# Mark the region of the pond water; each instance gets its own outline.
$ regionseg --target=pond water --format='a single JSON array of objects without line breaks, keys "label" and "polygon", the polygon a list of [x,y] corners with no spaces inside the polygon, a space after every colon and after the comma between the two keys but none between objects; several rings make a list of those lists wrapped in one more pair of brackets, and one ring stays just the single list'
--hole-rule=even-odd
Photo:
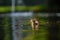
[{"label": "pond water", "polygon": [[[13,30],[15,34],[17,32],[17,34],[13,35],[18,38],[16,40],[46,40],[47,39],[47,26],[45,26],[43,23],[44,23],[44,20],[47,20],[45,19],[41,21],[42,25],[39,26],[39,30],[38,31],[32,31],[32,29],[31,29],[31,25],[29,24],[29,22],[28,22],[32,16],[32,13],[31,12],[29,13],[28,12],[27,13],[25,12],[25,13],[20,13],[20,12],[18,12],[12,15],[9,14],[0,14],[0,17],[10,17],[10,16],[14,16],[15,17],[14,21],[15,21],[14,24],[15,26],[14,27],[17,28]],[[44,17],[48,17],[48,14],[42,14],[42,13],[39,13],[39,15],[38,15],[39,17],[43,17],[44,16]],[[58,16],[60,16],[60,14],[57,14]],[[18,35],[19,37],[15,36]],[[31,13],[31,14],[30,13]],[[43,19],[43,18],[42,18]],[[41,20],[41,19],[40,20]],[[27,23],[26,23],[27,22]],[[43,22],[43,23],[42,23]]]},{"label": "pond water", "polygon": [[[32,31],[32,29],[31,29],[31,25],[29,25],[28,23],[25,22],[28,22],[32,16],[32,13],[30,12],[30,13],[27,12],[26,13],[20,13],[18,12],[18,13],[16,13],[14,15],[15,16],[15,26],[17,29],[15,29],[18,34],[21,40],[46,40],[46,34],[47,34],[46,27],[43,26],[44,27],[40,26],[39,30],[38,31]],[[46,15],[41,14],[42,16],[46,16]],[[31,14],[30,14],[31,13]],[[48,16],[48,15],[47,15]]]},{"label": "pond water", "polygon": [[[47,33],[47,28],[45,27],[41,27],[41,25],[38,31],[33,31],[30,29],[26,29],[24,30],[23,28],[22,33],[22,40],[46,40],[47,38],[46,39]],[[29,25],[29,27],[30,27],[30,26]]]}]

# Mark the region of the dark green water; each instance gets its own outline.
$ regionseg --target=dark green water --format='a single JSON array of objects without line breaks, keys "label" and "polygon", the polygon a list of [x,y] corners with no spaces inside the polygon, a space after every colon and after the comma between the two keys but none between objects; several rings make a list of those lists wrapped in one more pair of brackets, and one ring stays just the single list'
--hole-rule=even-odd
[{"label": "dark green water", "polygon": [[24,30],[22,33],[22,40],[46,40],[47,38],[46,39],[47,35],[47,28],[45,27],[40,27],[38,31],[26,30],[22,29]]}]

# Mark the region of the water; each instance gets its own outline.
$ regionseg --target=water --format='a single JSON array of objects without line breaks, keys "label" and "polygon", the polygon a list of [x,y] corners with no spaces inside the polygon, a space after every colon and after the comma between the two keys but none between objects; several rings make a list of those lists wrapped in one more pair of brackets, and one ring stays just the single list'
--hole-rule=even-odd
[{"label": "water", "polygon": [[[39,31],[33,31],[31,30],[31,26],[30,25],[26,25],[26,22],[27,22],[27,24],[28,24],[28,22],[32,16],[32,12],[22,12],[22,13],[21,12],[16,12],[16,13],[13,12],[11,13],[11,17],[12,17],[13,40],[46,40],[46,34],[47,34],[45,26],[42,25],[42,26],[39,26],[40,28],[39,28]],[[39,17],[43,17],[44,16],[44,17],[48,17],[48,14],[47,13],[46,14],[39,13],[39,15],[38,15]],[[16,25],[17,24],[17,25]],[[43,27],[42,27],[43,26]]]},{"label": "water", "polygon": [[[22,32],[22,40],[46,40],[46,36],[47,32],[46,33],[46,28],[40,26],[40,29],[37,31],[33,31],[30,29],[31,30],[27,29],[23,29]],[[30,27],[32,26],[27,26]]]},{"label": "water", "polygon": [[[41,40],[39,39],[44,40],[45,40],[46,30],[47,29],[43,26],[44,27],[40,26],[39,31],[32,31],[31,27],[32,26],[25,23],[27,22],[31,19],[30,18],[29,16],[22,16],[24,15],[20,16],[16,15],[15,18],[16,23],[15,24],[19,23],[18,24],[18,25],[14,27],[18,27],[18,30],[22,29],[20,34],[22,34],[20,36],[21,40]],[[19,32],[21,31],[16,31]],[[28,19],[28,17],[29,17],[29,18]],[[19,27],[20,27],[20,28],[19,29]]]},{"label": "water", "polygon": [[[30,25],[26,25],[25,23],[29,21],[31,17],[33,15],[28,13],[28,12],[23,13],[19,12],[14,13],[16,12],[12,12],[11,14],[0,14],[0,17],[5,17],[5,16],[9,17],[9,15],[12,19],[12,27],[13,31],[12,32],[13,36],[13,40],[46,40],[46,35],[47,37],[46,33],[47,35],[47,27],[46,27],[42,24],[43,25],[38,27],[40,27],[39,30],[40,31],[32,31],[31,26]],[[44,16],[46,17],[46,14],[43,15],[41,12],[39,15],[39,17]],[[19,25],[16,26],[17,22]],[[56,14],[59,16],[60,14]],[[31,13],[31,12],[30,11],[30,13]],[[26,14],[25,15],[25,13],[26,13]],[[47,14],[47,16],[48,16],[48,15]],[[29,23],[27,23],[27,24],[28,24]],[[28,20],[28,21],[27,21],[27,20]]]},{"label": "water", "polygon": [[[26,25],[26,22],[28,22],[30,19],[32,15],[32,14],[29,14],[29,12],[25,12],[25,13],[20,13],[21,12],[13,13],[11,15],[12,17],[13,40],[46,40],[46,37],[45,37],[47,33],[46,33],[46,30],[44,26],[42,27],[40,26],[40,28],[39,31],[35,31],[35,32],[31,30],[31,26],[30,25]],[[46,17],[46,15],[48,16],[46,13],[45,15],[42,14],[38,14],[41,15],[41,17],[44,16]],[[31,12],[30,12],[31,13]],[[39,16],[40,17],[40,16]],[[27,24],[28,24],[28,23]]]}]

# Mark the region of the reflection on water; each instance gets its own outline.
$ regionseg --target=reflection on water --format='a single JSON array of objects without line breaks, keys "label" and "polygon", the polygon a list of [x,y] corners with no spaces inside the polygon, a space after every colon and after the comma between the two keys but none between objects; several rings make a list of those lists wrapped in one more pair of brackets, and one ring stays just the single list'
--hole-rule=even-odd
[{"label": "reflection on water", "polygon": [[[29,21],[30,21],[31,15],[25,14],[23,15],[23,13],[22,14],[19,14],[19,13],[18,14],[15,14],[16,17],[15,17],[15,20],[16,22],[15,24],[17,29],[19,29],[19,30],[22,29],[20,32],[22,33],[20,35],[22,40],[46,40],[46,34],[48,33],[46,32],[46,27],[44,25],[44,23],[47,24],[45,23],[45,19],[43,17],[42,20],[40,19],[40,26],[39,26],[39,30],[38,31],[32,31],[31,26]],[[21,15],[21,16],[20,15]],[[24,16],[25,15],[25,16]],[[18,31],[18,30],[17,31]]]},{"label": "reflection on water", "polygon": [[[47,32],[46,33],[46,28],[42,27],[37,31],[33,31],[30,29],[31,30],[27,29],[24,30],[23,28],[22,33],[22,40],[46,40],[46,36]],[[29,25],[28,27],[30,27]]]},{"label": "reflection on water", "polygon": [[[32,26],[27,24],[29,23],[25,23],[25,21],[28,22],[25,20],[29,20],[27,19],[22,20],[24,19],[19,19],[21,20],[17,20],[16,23],[20,24],[19,25],[15,27],[21,27],[19,28],[17,29],[22,29],[21,32],[23,33],[20,34],[22,39],[23,40],[46,40],[46,36],[47,32],[46,31],[46,27],[44,26],[45,25],[39,26],[39,30],[37,31],[32,31],[31,27]],[[19,22],[20,23],[18,23],[18,22]],[[23,26],[21,26],[21,25],[22,25]]]},{"label": "reflection on water", "polygon": [[[42,18],[41,20],[41,17],[39,22],[40,22],[39,30],[37,31],[32,31],[31,27],[29,22],[31,17],[31,14],[26,13],[28,14],[23,13],[25,14],[21,13],[22,14],[18,13],[16,14],[10,15],[8,14],[0,14],[0,17],[4,17],[7,16],[7,17],[12,16],[14,15],[15,16],[15,20],[16,24],[15,22],[14,24],[16,28],[16,30],[14,31],[18,32],[20,37],[19,36],[19,40],[21,38],[23,40],[46,40],[46,35],[47,37],[46,33],[47,35],[47,27],[45,27],[46,21],[46,19]],[[38,15],[39,17],[46,16],[46,14],[42,15],[44,14],[40,14]],[[4,23],[4,19],[5,20],[4,18],[0,21]],[[60,15],[60,14],[58,15],[59,17]],[[6,18],[6,20],[7,19],[9,18]],[[6,26],[7,27],[8,29],[8,26]],[[5,30],[8,31],[7,29]],[[6,23],[5,25],[7,25]],[[47,14],[47,16],[48,16],[48,15]],[[0,19],[1,19],[2,18],[0,18]],[[7,20],[6,21],[7,23]],[[21,29],[22,29],[22,30],[21,31]],[[8,39],[9,39],[9,38],[8,37]]]}]

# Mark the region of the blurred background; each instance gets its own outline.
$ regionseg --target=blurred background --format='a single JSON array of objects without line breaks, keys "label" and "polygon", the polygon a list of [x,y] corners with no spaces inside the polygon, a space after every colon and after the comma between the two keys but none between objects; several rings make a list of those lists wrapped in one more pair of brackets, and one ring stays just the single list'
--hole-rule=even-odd
[{"label": "blurred background", "polygon": [[[51,1],[53,0],[49,1],[51,0],[0,0],[0,40],[59,40],[60,36],[59,32],[60,33],[59,31],[60,31],[60,30],[57,30],[60,28],[59,26],[57,26],[56,27],[57,24],[59,25],[60,23],[60,18],[59,20],[60,16],[59,9],[60,9],[58,5],[60,4],[57,5],[56,1]],[[39,24],[39,30],[37,31],[32,31],[31,25],[30,24],[30,20],[33,16],[34,17],[38,18]],[[56,16],[58,16],[58,19],[56,19]],[[53,24],[55,26],[54,27],[53,26],[52,28]],[[56,3],[56,5],[53,4]],[[55,29],[57,31],[54,31]],[[54,37],[54,34],[56,36]],[[55,25],[54,24],[55,23],[56,24],[56,25]],[[57,39],[53,39],[55,38],[56,38]],[[51,20],[52,18],[52,22]],[[51,31],[52,29],[53,31]],[[52,4],[54,5],[51,5]],[[57,20],[59,21],[56,21]],[[51,23],[51,26],[50,25]]]},{"label": "blurred background", "polygon": [[13,2],[15,6],[15,11],[20,11],[18,12],[23,11],[27,11],[39,9],[42,10],[47,8],[47,0],[15,0],[12,2],[13,1],[11,0],[0,0],[0,12],[11,12],[11,10],[12,4]]}]

